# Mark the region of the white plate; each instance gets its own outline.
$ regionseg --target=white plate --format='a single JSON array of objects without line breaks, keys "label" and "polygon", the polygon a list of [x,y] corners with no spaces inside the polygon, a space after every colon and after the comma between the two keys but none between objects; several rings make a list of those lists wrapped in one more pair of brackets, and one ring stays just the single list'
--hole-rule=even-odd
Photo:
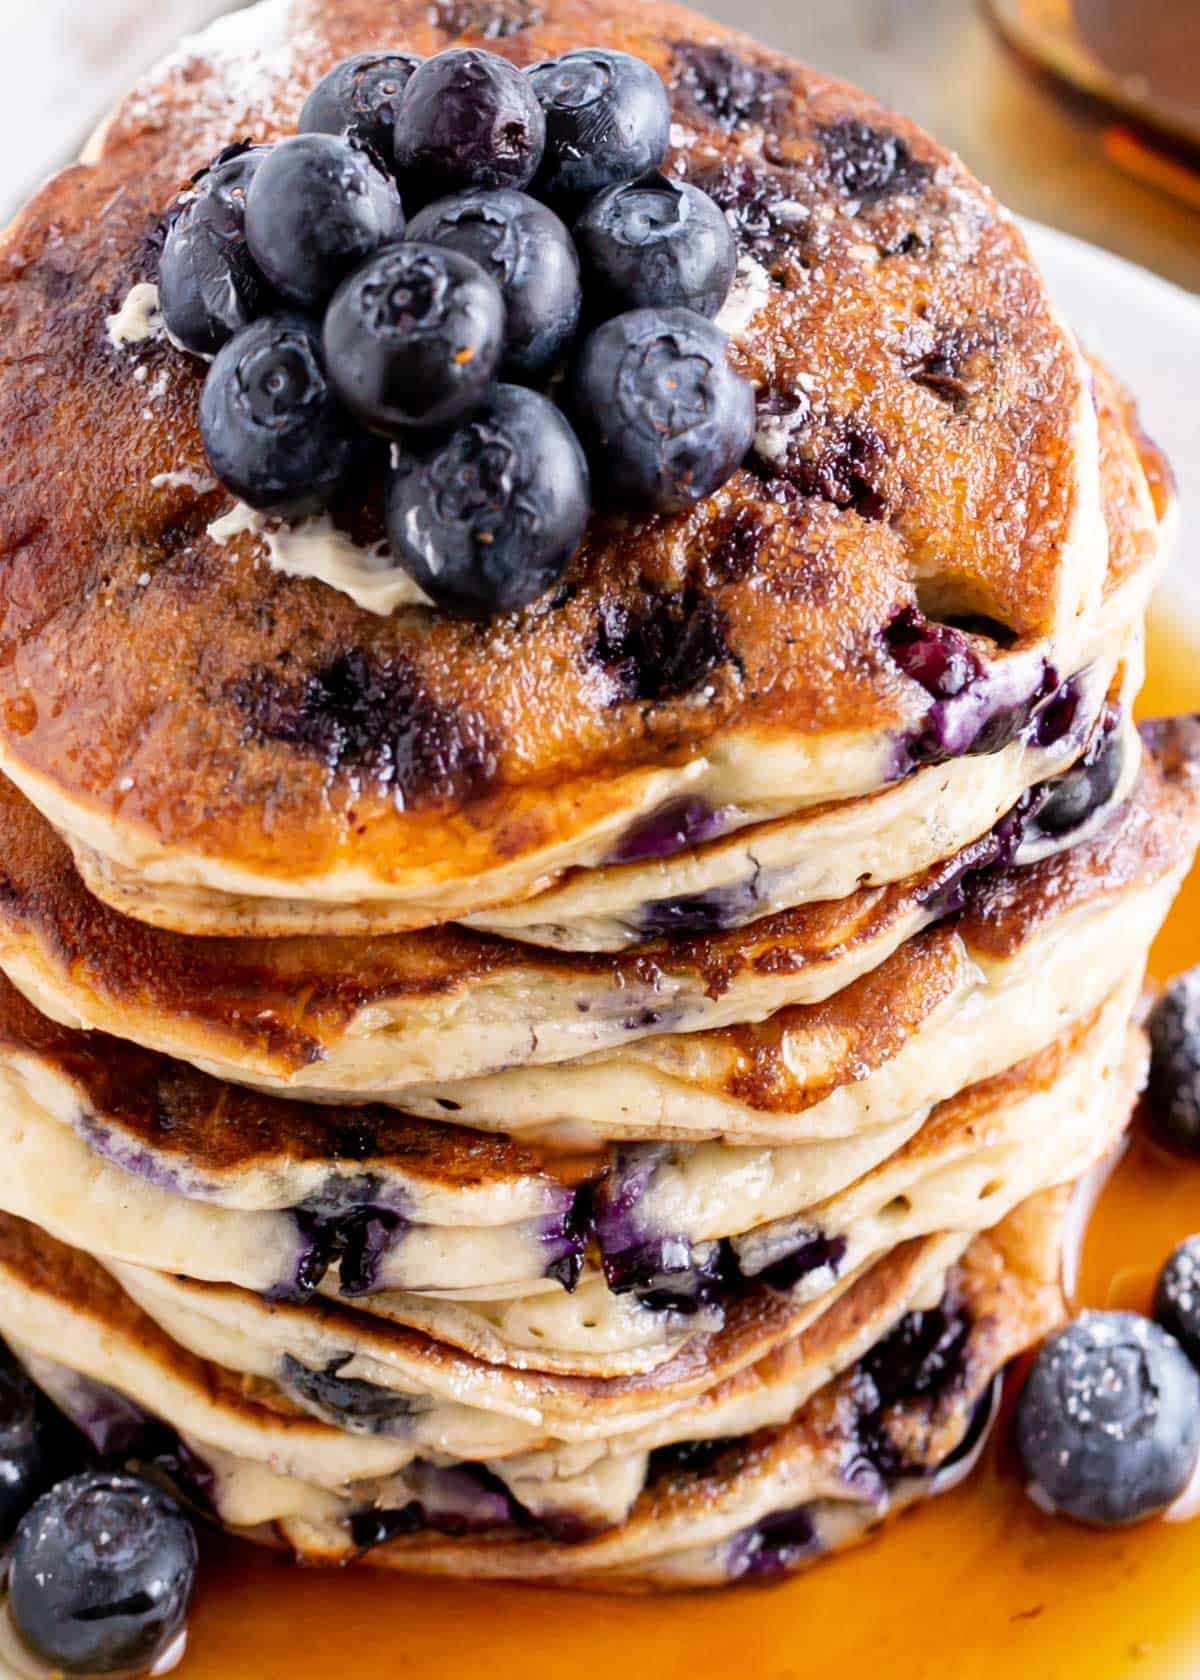
[{"label": "white plate", "polygon": [[1146,428],[1169,457],[1179,482],[1181,501],[1181,539],[1163,585],[1172,602],[1200,624],[1200,561],[1191,547],[1192,533],[1200,528],[1200,298],[1116,256],[1069,235],[1037,223],[1024,222],[1024,229],[1057,303],[1087,348],[1095,350],[1136,393]]}]

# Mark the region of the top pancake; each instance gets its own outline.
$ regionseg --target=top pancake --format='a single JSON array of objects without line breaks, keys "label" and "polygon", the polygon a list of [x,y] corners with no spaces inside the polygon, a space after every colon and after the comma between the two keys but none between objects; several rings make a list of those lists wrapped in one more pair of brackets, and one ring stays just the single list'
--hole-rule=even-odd
[{"label": "top pancake", "polygon": [[[155,886],[313,899],[315,908],[380,901],[437,919],[539,891],[567,865],[600,861],[637,819],[684,790],[715,807],[785,799],[791,806],[870,792],[893,775],[931,700],[890,658],[884,630],[904,608],[994,620],[996,668],[1073,649],[1096,606],[1108,556],[1099,503],[1097,430],[1085,363],[1051,308],[1017,229],[953,157],[862,95],[673,7],[566,0],[543,9],[496,0],[430,11],[421,0],[273,0],[188,47],[123,103],[85,163],[51,181],[9,232],[0,253],[0,429],[9,480],[0,515],[0,764],[74,841]],[[646,57],[669,83],[677,121],[671,166],[710,189],[730,213],[766,296],[734,352],[761,395],[760,461],[695,510],[669,519],[598,518],[561,589],[522,612],[472,626],[417,608],[377,617],[326,585],[271,570],[252,534],[221,547],[206,530],[229,502],[179,480],[206,471],[195,422],[203,366],[157,338],[115,348],[105,327],[135,282],[153,279],[160,217],[182,184],[228,140],[288,133],[306,91],[337,59],[373,46],[432,53],[461,38],[482,40],[523,65],[578,44],[610,44]]]}]

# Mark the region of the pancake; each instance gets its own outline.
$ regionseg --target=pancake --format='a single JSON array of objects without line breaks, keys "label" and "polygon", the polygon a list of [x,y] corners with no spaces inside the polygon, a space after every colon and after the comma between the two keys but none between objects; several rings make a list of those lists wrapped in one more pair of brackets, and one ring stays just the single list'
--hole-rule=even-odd
[{"label": "pancake", "polygon": [[[84,891],[65,846],[12,787],[0,783],[0,968],[50,1018],[139,1043],[229,1079],[323,1100],[391,1097],[410,1110],[497,1131],[579,1120],[613,1137],[699,1134],[784,1142],[858,1129],[857,1116],[825,1122],[797,1054],[777,1114],[768,1079],[755,1096],[756,1035],[695,1039],[695,1070],[678,1080],[680,1034],[732,1027],[829,1000],[881,966],[954,907],[961,878],[974,867],[995,866],[1015,838],[1003,828],[946,864],[911,880],[762,920],[751,928],[705,939],[658,941],[637,953],[602,957],[542,951],[453,928],[366,941],[192,939],[149,928],[109,910]],[[1162,731],[1165,767],[1147,774],[1145,798],[1165,815],[1166,855],[1150,876],[1168,874],[1188,856],[1196,730],[1184,720]],[[1069,891],[1053,885],[1055,901],[1082,903],[1109,874],[1114,887],[1133,884],[1142,852],[1112,828],[1074,849]],[[611,1046],[639,1045],[639,1055],[608,1068],[584,1061],[553,1081],[509,1072],[467,1080],[497,1063],[515,1070]],[[915,986],[897,982],[905,1022],[914,1027],[929,1012],[919,998],[944,1000],[950,988],[936,952]],[[1047,860],[1017,874],[1034,885],[1013,901],[1035,928],[1043,922],[1057,865]],[[889,1059],[902,1049],[899,1033],[870,1050],[859,1029],[854,1052],[862,1066]],[[847,1030],[846,1020],[815,1011],[811,1019],[822,1046]],[[1010,952],[983,952],[985,972]],[[1043,913],[1035,909],[1040,884],[1048,884]],[[1025,937],[1013,923],[1011,944]]]},{"label": "pancake", "polygon": [[951,920],[911,936],[875,968],[818,1003],[783,1007],[764,1020],[690,1033],[656,1035],[561,1066],[515,1069],[488,1077],[406,1089],[400,1098],[409,1111],[489,1129],[500,1127],[550,1136],[693,1140],[712,1137],[741,1146],[777,1146],[850,1135],[931,1104],[1033,1053],[1090,1008],[1113,986],[1130,950],[1147,948],[1193,856],[1197,835],[1197,745],[1189,722],[1167,725],[1165,759],[1147,763],[1132,798],[1089,839],[1029,866],[1006,870],[971,889],[966,906]]},{"label": "pancake", "polygon": [[[428,1406],[414,1396],[326,1380],[323,1391],[353,1392],[362,1416],[349,1417],[344,1407],[308,1434],[295,1423],[299,1414],[329,1411],[314,1404],[315,1372],[301,1379],[294,1361],[282,1381],[244,1379],[253,1355],[231,1366],[194,1350],[197,1334],[186,1312],[178,1319],[186,1334],[179,1343],[164,1335],[161,1302],[150,1279],[121,1271],[121,1282],[143,1284],[123,1294],[91,1261],[18,1221],[0,1221],[0,1320],[35,1378],[93,1436],[145,1421],[147,1415],[170,1419],[183,1434],[191,1457],[209,1465],[231,1459],[268,1464],[273,1472],[340,1494],[345,1483],[369,1485],[355,1495],[359,1505],[376,1496],[379,1478],[470,1457],[511,1490],[525,1513],[557,1532],[593,1530],[623,1521],[645,1482],[650,1448],[686,1439],[710,1424],[758,1426],[787,1419],[824,1383],[866,1353],[909,1312],[938,1303],[964,1243],[913,1245],[852,1285],[832,1307],[761,1362],[714,1386],[655,1422],[654,1388],[643,1393],[643,1413],[605,1419],[625,1430],[606,1447],[554,1445],[530,1451],[549,1431],[456,1405]],[[316,1440],[313,1467],[296,1478],[297,1456]],[[578,1440],[593,1419],[585,1412],[573,1420]],[[159,1312],[151,1319],[137,1305],[147,1294]],[[375,1442],[366,1453],[355,1454],[354,1440],[366,1436]],[[258,1432],[254,1457],[247,1456],[247,1427]],[[237,1342],[228,1337],[216,1346],[238,1353]],[[70,1348],[70,1367],[60,1364],[62,1348]]]},{"label": "pancake", "polygon": [[[1004,824],[945,864],[903,882],[862,889],[848,899],[807,906],[708,938],[656,940],[635,953],[604,956],[545,951],[452,927],[363,941],[193,939],[150,928],[110,911],[84,890],[63,844],[13,788],[0,785],[0,967],[43,1013],[54,1019],[132,1040],[233,1080],[325,1100],[401,1099],[408,1106],[413,1087],[442,1086],[421,1092],[421,1105],[439,1114],[456,1113],[463,1078],[562,1061],[655,1037],[763,1020],[781,1009],[823,1001],[871,970],[954,907],[964,877],[998,866],[1019,841],[1019,830]],[[521,1117],[508,1106],[500,1119],[472,1111],[470,1124],[512,1127]]]},{"label": "pancake", "polygon": [[[233,1373],[243,1374],[248,1399],[286,1413],[296,1408],[349,1435],[388,1436],[407,1467],[458,1459],[480,1464],[513,1495],[525,1515],[570,1538],[624,1521],[645,1484],[651,1452],[716,1433],[727,1438],[788,1421],[818,1389],[869,1351],[911,1311],[936,1306],[944,1296],[949,1268],[959,1259],[967,1241],[942,1238],[906,1248],[862,1276],[767,1357],[721,1379],[714,1359],[711,1385],[686,1403],[646,1390],[647,1410],[573,1419],[573,1442],[555,1441],[548,1431],[459,1406],[430,1406],[413,1396],[342,1380],[301,1366],[287,1354],[275,1365],[270,1351],[195,1328],[187,1314],[165,1318],[150,1275],[120,1273],[120,1281],[137,1304],[149,1294],[154,1324],[222,1374],[209,1390],[229,1392]],[[120,1315],[106,1314],[103,1348],[95,1344],[91,1360],[140,1410],[178,1418],[169,1361],[178,1356],[120,1302]],[[226,1439],[217,1418],[200,1430],[201,1452]],[[103,1290],[84,1290],[84,1299],[104,1301]],[[375,1479],[366,1459],[358,1483]],[[87,1322],[80,1326],[86,1343],[96,1340]],[[147,1347],[160,1350],[158,1359],[146,1355]]]},{"label": "pancake", "polygon": [[[80,164],[53,179],[10,227],[0,250],[0,326],[24,348],[0,370],[0,427],[22,470],[0,512],[0,766],[77,848],[95,891],[119,890],[141,917],[216,931],[222,897],[234,932],[258,900],[311,904],[311,928],[410,924],[476,912],[545,890],[565,870],[603,863],[663,805],[683,797],[747,823],[880,790],[930,753],[954,756],[1017,727],[1054,673],[1076,672],[1100,611],[1109,552],[1100,498],[1100,445],[1088,366],[1052,307],[1014,223],[948,152],[859,93],[670,5],[648,14],[629,0],[562,0],[491,43],[523,65],[585,39],[640,53],[665,76],[678,123],[670,167],[711,190],[738,230],[748,304],[735,358],[759,391],[760,433],[754,462],[698,508],[668,519],[596,518],[561,590],[481,628],[415,607],[373,614],[330,585],[272,567],[261,530],[236,530],[225,496],[194,487],[205,470],[195,419],[202,368],[156,334],[147,302],[162,217],[180,186],[232,137],[274,138],[292,126],[305,91],[341,56],[377,45],[432,52],[448,38],[421,0],[273,0],[190,44],[123,102]],[[960,617],[991,626],[968,705],[947,712],[892,657],[897,628],[937,636]],[[742,89],[731,111],[714,95],[713,70]],[[348,508],[342,518],[370,542],[369,516]]]},{"label": "pancake", "polygon": [[[592,1090],[592,1122],[624,1131],[629,1100],[613,1101],[641,1067],[680,1085],[679,1107],[741,1096],[794,1130],[793,1147],[774,1150],[691,1149],[675,1152],[674,1163],[704,1183],[692,1206],[712,1210],[712,1194],[722,1179],[740,1206],[764,1216],[764,1196],[789,1195],[789,1184],[839,1183],[857,1176],[869,1156],[909,1133],[934,1102],[1033,1053],[1098,1005],[1152,938],[1200,826],[1200,802],[1187,778],[1170,780],[1151,757],[1134,797],[1093,841],[1019,872],[1021,889],[994,915],[982,886],[955,919],[908,941],[880,967],[823,1005],[783,1011],[755,1028],[649,1040],[622,1057],[601,1057],[569,1069],[569,1077]],[[177,1061],[100,1033],[83,1033],[42,1016],[0,976],[0,1072],[22,1088],[22,1100],[74,1129],[91,1150],[135,1175],[185,1197],[249,1211],[299,1210],[315,1220],[379,1208],[409,1227],[476,1227],[542,1220],[548,1248],[572,1215],[575,1186],[606,1171],[626,1180],[638,1161],[655,1156],[656,1193],[679,1208],[681,1189],[665,1190],[667,1151],[623,1150],[617,1163],[599,1151],[567,1156],[453,1125],[443,1108],[432,1122],[376,1105],[360,1108],[303,1104],[229,1085]],[[893,1066],[900,1059],[925,1073],[915,1091]],[[525,1103],[509,1104],[514,1120],[530,1123]],[[892,1100],[878,1100],[885,1072],[892,1083]]]},{"label": "pancake", "polygon": [[[254,1350],[194,1329],[186,1313],[168,1326],[153,1285],[122,1291],[84,1256],[53,1243],[31,1226],[0,1243],[0,1317],[26,1362],[43,1362],[36,1375],[71,1410],[105,1411],[103,1397],[86,1389],[100,1385],[146,1413],[173,1421],[199,1455],[251,1456],[293,1476],[307,1444],[317,1450],[299,1478],[336,1491],[431,1462],[476,1461],[513,1490],[528,1513],[575,1525],[609,1526],[624,1519],[645,1478],[650,1445],[687,1440],[711,1423],[754,1426],[788,1419],[818,1388],[869,1350],[911,1310],[937,1304],[966,1243],[914,1245],[854,1284],[770,1356],[723,1380],[714,1364],[709,1386],[687,1405],[646,1385],[639,1413],[627,1408],[597,1422],[584,1412],[573,1419],[575,1445],[554,1441],[549,1430],[456,1404],[430,1405],[420,1397],[303,1371],[293,1359],[264,1378],[256,1375]],[[246,1423],[258,1431],[258,1447],[247,1455]],[[294,1425],[301,1416],[321,1420],[306,1433]],[[598,1436],[607,1424],[606,1446],[588,1441],[587,1426]],[[147,1316],[138,1304],[147,1294],[157,1313]],[[213,1351],[231,1351],[236,1362],[221,1362]],[[367,1441],[367,1451],[356,1453],[355,1440]],[[123,1271],[121,1284],[140,1281]]]},{"label": "pancake", "polygon": [[[753,824],[750,811],[729,805],[715,816],[694,797],[684,795],[652,813],[621,840],[617,855],[643,863],[607,861],[571,872],[562,884],[525,902],[463,918],[467,925],[565,950],[624,949],[657,932],[702,931],[744,925],[757,917],[814,900],[844,896],[863,883],[893,881],[951,855],[992,827],[1033,784],[1065,770],[1080,753],[1108,682],[1115,682],[1127,701],[1141,684],[1141,659],[1131,658],[1129,625],[1139,624],[1167,546],[1156,538],[1154,519],[1168,531],[1174,503],[1152,508],[1148,480],[1166,470],[1156,449],[1138,433],[1136,412],[1101,364],[1093,362],[1101,445],[1102,489],[1110,546],[1101,607],[1076,671],[1042,704],[1039,717],[1071,716],[1068,728],[1025,727],[1007,744],[914,769],[884,792],[809,809],[800,816]],[[204,917],[205,896],[193,887],[183,889],[177,913],[166,913],[167,889],[158,884],[150,911],[144,883],[76,841],[72,846],[86,885],[123,913],[195,932],[228,932],[234,901],[218,894],[211,922]],[[238,932],[278,935],[311,927],[312,904],[277,899],[236,904]],[[322,927],[343,934],[376,931],[395,922],[394,910],[385,904],[382,919],[365,906],[322,917]],[[962,646],[980,656],[983,644],[964,635]],[[703,843],[708,832],[728,837]]]},{"label": "pancake", "polygon": [[[587,1198],[601,1178],[620,1165],[599,1152],[586,1157],[540,1156],[524,1145],[382,1110],[332,1111],[284,1102],[224,1085],[187,1067],[99,1036],[79,1034],[44,1021],[8,984],[0,980],[0,1086],[15,1154],[62,1185],[62,1219],[77,1192],[141,1218],[171,1223],[178,1243],[232,1242],[247,1286],[277,1292],[312,1288],[324,1268],[336,1262],[344,1293],[383,1287],[501,1295],[542,1278],[573,1289],[583,1268],[588,1229]],[[797,1147],[775,1163],[776,1193],[766,1206],[773,1212],[805,1206],[845,1186],[898,1148],[925,1119],[920,1111],[857,1137]],[[171,1207],[182,1199],[187,1207],[174,1220]],[[142,1197],[128,1180],[151,1191]]]},{"label": "pancake", "polygon": [[[918,773],[877,796],[819,807],[806,815],[738,830],[730,838],[661,860],[577,872],[562,886],[517,906],[464,918],[465,925],[553,949],[622,951],[662,933],[694,934],[743,927],[757,919],[806,904],[850,896],[862,886],[892,883],[959,852],[993,828],[1029,789],[1069,769],[1085,751],[1089,725],[1095,726],[1110,691],[1116,687],[1118,703],[1131,700],[1141,682],[1141,658],[1130,659],[1124,642],[1118,662],[1107,652],[1089,665],[1072,686],[1079,699],[1075,728],[1047,747],[1023,736],[999,752],[974,759],[959,759]],[[119,906],[137,915],[136,900]]]},{"label": "pancake", "polygon": [[[963,1444],[996,1375],[1008,1361],[1061,1322],[1064,1312],[1058,1278],[1065,1199],[1049,1195],[1024,1206],[1010,1223],[976,1242],[951,1278],[939,1310],[904,1323],[892,1341],[822,1392],[781,1429],[761,1431],[718,1448],[714,1458],[701,1452],[675,1469],[670,1458],[622,1528],[570,1549],[538,1542],[517,1561],[502,1544],[481,1542],[422,1547],[414,1537],[391,1542],[367,1554],[367,1562],[402,1569],[572,1582],[594,1586],[703,1586],[788,1573],[845,1544],[905,1504],[952,1484],[936,1474]],[[306,1556],[322,1556],[323,1543],[301,1517],[283,1523],[284,1538]],[[919,1351],[925,1334],[936,1342],[928,1364]],[[807,1524],[796,1521],[797,1510],[815,1504]]]},{"label": "pancake", "polygon": [[572,1296],[558,1292],[490,1300],[379,1292],[362,1298],[363,1309],[421,1329],[485,1357],[561,1370],[579,1369],[595,1325],[607,1338],[609,1301],[641,1300],[643,1313],[679,1334],[697,1300],[707,1312],[723,1302],[729,1276],[752,1282],[758,1277],[801,1301],[818,1297],[844,1272],[902,1241],[934,1232],[983,1230],[1036,1190],[1080,1175],[1112,1145],[1145,1078],[1144,1048],[1137,1038],[1126,1047],[1121,1036],[1141,983],[1139,968],[1092,1019],[1037,1056],[941,1104],[902,1150],[827,1203],[720,1244],[692,1244],[643,1230],[636,1218],[619,1224],[608,1246],[606,1273],[618,1294],[603,1294],[586,1280]]},{"label": "pancake", "polygon": [[[412,1445],[394,1437],[332,1428],[240,1384],[234,1375],[173,1345],[93,1263],[18,1221],[0,1220],[0,1323],[33,1375],[108,1457],[158,1462],[222,1522],[255,1538],[281,1540],[314,1561],[344,1561],[358,1554],[388,1566],[538,1578],[696,1572],[689,1554],[718,1551],[730,1575],[738,1538],[769,1513],[821,1498],[854,1503],[872,1523],[960,1443],[992,1378],[1006,1360],[1062,1318],[1058,1272],[1066,1199],[1064,1193],[1038,1197],[970,1249],[924,1300],[893,1301],[885,1317],[860,1312],[848,1293],[816,1328],[820,1351],[793,1346],[788,1355],[814,1386],[789,1421],[730,1440],[701,1440],[656,1454],[627,1454],[644,1489],[615,1526],[588,1520],[587,1507],[556,1506],[538,1517],[518,1504],[493,1471],[412,1457]],[[398,1469],[378,1471],[408,1452]],[[357,1472],[336,1481],[347,1463]]]},{"label": "pancake", "polygon": [[841,1192],[798,1216],[756,1227],[731,1241],[743,1277],[777,1280],[780,1268],[794,1294],[816,1296],[843,1267],[855,1267],[899,1242],[934,1231],[986,1229],[1037,1189],[1076,1179],[1111,1148],[1146,1080],[1147,1050],[1138,1033],[1126,1044],[1121,1031],[1133,1012],[1143,979],[1140,964],[1130,981],[1120,987],[1093,1018],[1041,1054],[937,1107],[926,1123],[900,1150]]},{"label": "pancake", "polygon": [[[1126,626],[1140,620],[1158,565],[1140,575],[1121,601],[1123,613],[1087,642],[1081,668],[1043,698],[1036,717],[1072,716],[1070,727],[1041,741],[1037,718],[996,751],[921,768],[874,795],[817,805],[798,815],[757,823],[737,806],[724,806],[718,822],[689,794],[664,802],[622,840],[619,855],[650,858],[642,863],[609,862],[570,871],[564,885],[526,901],[460,918],[464,925],[560,950],[623,951],[657,934],[742,926],[759,917],[816,900],[844,896],[864,882],[891,882],[951,855],[991,828],[1034,784],[1067,770],[1080,756],[1111,687],[1131,697],[1142,681],[1141,657]],[[88,889],[127,916],[195,933],[281,936],[313,928],[313,906],[306,900],[237,901],[235,917],[227,894],[212,902],[188,888],[171,909],[164,888],[153,892],[87,847],[71,841],[76,864]],[[321,915],[321,931],[346,937],[394,929],[398,919],[389,908],[380,916],[360,906],[335,918]],[[703,845],[699,837],[711,829],[728,836]],[[418,926],[433,919],[426,914],[413,918]]]},{"label": "pancake", "polygon": [[940,1298],[946,1274],[971,1240],[957,1233],[902,1244],[871,1266],[845,1276],[820,1302],[794,1303],[760,1286],[732,1299],[720,1330],[693,1338],[685,1350],[651,1372],[609,1379],[531,1372],[483,1363],[443,1345],[425,1346],[419,1334],[335,1303],[277,1304],[245,1292],[119,1264],[107,1267],[126,1296],[175,1343],[197,1357],[282,1393],[294,1404],[342,1430],[401,1434],[415,1451],[473,1459],[516,1460],[512,1474],[552,1481],[630,1450],[647,1451],[694,1435],[735,1434],[790,1416],[843,1345],[863,1351],[916,1304]]},{"label": "pancake", "polygon": [[[197,1357],[283,1391],[294,1404],[343,1428],[357,1427],[352,1410],[361,1402],[387,1432],[385,1396],[402,1397],[410,1414],[402,1431],[433,1452],[487,1458],[644,1435],[649,1431],[759,1392],[758,1367],[772,1370],[772,1387],[788,1381],[824,1333],[815,1328],[845,1297],[854,1296],[837,1320],[852,1316],[858,1335],[927,1297],[970,1240],[956,1233],[903,1244],[868,1269],[843,1276],[821,1301],[797,1302],[759,1283],[733,1296],[719,1328],[696,1333],[653,1370],[604,1376],[541,1371],[479,1359],[412,1329],[365,1313],[357,1305],[318,1298],[303,1304],[267,1300],[248,1292],[112,1262],[105,1267],[126,1297],[172,1341]],[[352,1395],[320,1379],[334,1373],[351,1385]],[[10,1221],[52,1243],[37,1227]]]},{"label": "pancake", "polygon": [[[658,852],[642,861],[577,870],[549,891],[517,904],[465,918],[466,925],[533,942],[574,949],[619,949],[662,930],[698,931],[711,925],[732,926],[802,903],[845,896],[863,884],[893,881],[953,854],[993,826],[1028,788],[1066,768],[1079,749],[1075,730],[1053,743],[1025,733],[999,750],[919,769],[887,791],[750,828],[680,852],[651,830],[644,845]],[[1085,667],[1073,681],[1081,720],[1095,715],[1093,699],[1110,667],[1109,647],[1123,626],[1140,621],[1163,558],[1173,544],[1176,503],[1166,462],[1140,430],[1135,405],[1103,365],[1093,359],[1109,552],[1101,618]],[[1142,681],[1141,659],[1131,660],[1125,645],[1121,700],[1128,704]],[[1150,481],[1162,488],[1154,509],[1161,531],[1157,543],[1145,518]]]},{"label": "pancake", "polygon": [[1140,965],[1095,1014],[1036,1057],[941,1104],[899,1149],[833,1196],[793,1216],[744,1230],[727,1244],[690,1241],[687,1231],[647,1229],[618,1195],[596,1223],[605,1233],[605,1276],[589,1271],[572,1294],[549,1282],[539,1250],[532,1286],[519,1270],[526,1251],[507,1228],[444,1232],[387,1227],[359,1248],[315,1240],[310,1225],[286,1213],[232,1210],[189,1199],[124,1170],[91,1150],[75,1133],[9,1088],[0,1112],[0,1143],[7,1169],[0,1183],[0,1208],[99,1258],[285,1297],[347,1293],[370,1313],[395,1320],[483,1358],[540,1369],[610,1376],[662,1364],[678,1344],[719,1323],[730,1291],[758,1279],[801,1300],[815,1298],[866,1260],[917,1236],[987,1228],[1030,1193],[1081,1174],[1111,1142],[1114,1107],[1122,1125],[1143,1072],[1139,1047],[1122,1056],[1123,1033],[1140,981]]}]

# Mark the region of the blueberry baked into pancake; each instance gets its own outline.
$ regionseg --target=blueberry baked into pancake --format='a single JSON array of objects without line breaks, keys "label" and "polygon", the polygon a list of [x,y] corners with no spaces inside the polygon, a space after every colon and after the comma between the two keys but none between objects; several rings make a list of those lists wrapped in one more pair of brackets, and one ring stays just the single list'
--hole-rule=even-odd
[{"label": "blueberry baked into pancake", "polygon": [[[0,1507],[12,1549],[0,1638],[64,1674],[161,1672],[180,1651],[204,1522],[311,1562],[632,1590],[776,1579],[835,1551],[965,1477],[989,1446],[1007,1366],[1053,1331],[1021,1405],[1020,1444],[1040,1497],[1096,1521],[1102,1483],[1128,1488],[1129,1517],[1172,1505],[1200,1459],[1200,1390],[1179,1256],[1158,1327],[1103,1314],[1067,1323],[1081,1209],[1122,1142],[1149,1065],[1141,1000],[1147,956],[1200,837],[1200,721],[1134,722],[1146,605],[1177,519],[1170,471],[1124,392],[1057,315],[1014,222],[949,152],[866,96],[677,8],[572,0],[531,6],[265,0],[181,46],[17,218],[0,245],[0,431],[11,478],[0,507]],[[1139,1425],[1115,1440],[1082,1402],[1051,1421],[1047,1384],[1078,1384],[1124,1371]],[[1152,1023],[1155,1075],[1184,1093],[1200,1030],[1176,995]]]}]

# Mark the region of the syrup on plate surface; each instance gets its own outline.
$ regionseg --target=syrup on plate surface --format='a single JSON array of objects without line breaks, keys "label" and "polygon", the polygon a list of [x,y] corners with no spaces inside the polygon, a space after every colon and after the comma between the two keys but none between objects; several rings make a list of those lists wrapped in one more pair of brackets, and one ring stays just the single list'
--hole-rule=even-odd
[{"label": "syrup on plate surface", "polygon": [[[214,1540],[208,1548],[179,1680],[368,1680],[465,1675],[485,1663],[487,1680],[528,1680],[534,1670],[584,1680],[694,1680],[707,1676],[781,1680],[807,1675],[953,1680],[1139,1677],[1148,1680],[1200,1671],[1200,1520],[1097,1534],[1044,1516],[1026,1499],[1003,1422],[988,1460],[965,1486],[902,1517],[861,1548],[779,1586],[667,1597],[609,1598],[546,1589],[425,1581],[363,1570],[305,1571],[249,1546]],[[1148,1307],[1155,1274],[1175,1242],[1200,1228],[1200,1165],[1170,1159],[1136,1138],[1099,1202],[1086,1239],[1079,1286],[1080,1304]],[[1200,648],[1162,618],[1150,624],[1148,684],[1139,710],[1146,715],[1200,708]],[[1159,979],[1200,960],[1200,867],[1183,891],[1151,961]]]}]

